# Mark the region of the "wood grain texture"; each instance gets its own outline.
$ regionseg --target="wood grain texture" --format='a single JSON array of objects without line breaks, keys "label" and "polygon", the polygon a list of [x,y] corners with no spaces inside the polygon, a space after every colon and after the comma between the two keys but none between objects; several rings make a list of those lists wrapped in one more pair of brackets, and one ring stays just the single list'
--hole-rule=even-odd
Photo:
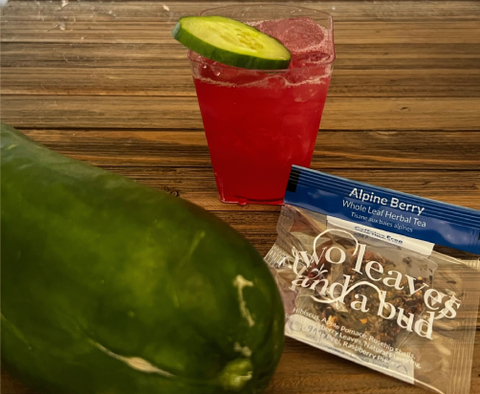
[{"label": "wood grain texture", "polygon": [[[424,131],[365,131],[355,130],[343,131],[321,130],[318,135],[312,163],[313,168],[334,169],[339,168],[346,169],[357,168],[409,170],[413,169],[438,170],[441,164],[443,170],[451,169],[476,171],[480,169],[480,131],[463,132],[460,139],[458,132],[430,130]],[[82,160],[93,161],[95,165],[155,166],[184,167],[211,166],[207,142],[203,130],[196,131],[186,130],[155,130],[135,129],[131,130],[117,129],[88,129],[77,128],[73,130],[25,129],[25,133],[35,140],[44,144],[53,149]]]},{"label": "wood grain texture", "polygon": [[[38,96],[33,94],[24,96],[12,95],[5,95],[1,97],[2,112],[4,121],[22,128],[30,127],[91,128],[103,127],[112,128],[201,129],[203,126],[196,97],[158,96],[117,96],[106,99],[103,95],[87,96],[62,95],[56,96]],[[332,97],[327,100],[322,118],[321,129],[330,130],[458,130],[467,131],[480,130],[480,113],[478,109],[480,98],[472,97],[438,98],[373,98]]]},{"label": "wood grain texture", "polygon": [[[24,1],[10,0],[3,10],[1,20],[1,119],[22,130],[32,138],[61,153],[107,169],[193,202],[214,213],[242,233],[264,255],[275,241],[279,207],[250,205],[244,207],[223,204],[218,201],[213,172],[185,49],[171,38],[170,31],[180,16],[195,14],[205,9],[234,3],[222,1],[74,1],[46,0]],[[334,16],[337,59],[312,164],[313,168],[341,176],[476,209],[480,207],[480,1],[468,1],[338,1],[292,2],[329,12]],[[266,394],[419,394],[425,391],[287,338],[283,358]],[[471,394],[480,394],[480,332],[477,332],[473,361]],[[2,394],[35,394],[2,370]]]},{"label": "wood grain texture", "polygon": [[[234,4],[234,1],[200,1],[196,0],[184,1],[138,1],[122,0],[113,2],[99,1],[84,2],[80,1],[67,1],[68,5],[62,7],[61,1],[39,0],[34,1],[24,0],[10,0],[3,12],[11,21],[55,20],[58,16],[76,18],[80,21],[88,18],[103,22],[114,21],[119,19],[129,22],[140,20],[146,22],[159,21],[176,21],[180,16],[197,14],[205,9]],[[370,21],[375,20],[396,21],[467,21],[478,20],[480,16],[480,5],[474,1],[424,1],[393,1],[389,0],[371,1],[356,0],[350,1],[293,1],[289,3],[326,11],[332,14],[336,20],[347,21]],[[286,3],[276,0],[253,0],[249,3]]]},{"label": "wood grain texture", "polygon": [[[80,43],[123,44],[152,44],[175,45],[174,39],[170,36],[176,20],[168,21],[146,22],[147,21],[127,22],[118,20],[97,22],[92,29],[92,21],[79,21],[77,16],[65,17],[64,22],[52,21],[16,21],[7,26],[2,39],[6,42],[31,42],[54,43],[59,42]],[[441,23],[433,22],[417,22],[413,23],[401,22],[396,23],[379,21],[355,22],[340,22],[335,22],[335,42],[340,45],[351,44],[383,44],[387,42],[394,44],[453,44],[457,43],[468,44],[480,44],[480,29],[477,21],[445,22]],[[174,51],[180,52],[181,47]]]},{"label": "wood grain texture", "polygon": [[[104,95],[125,96],[161,96],[165,97],[184,96],[194,97],[195,93],[190,70],[185,65],[185,60],[172,61],[161,67],[141,72],[138,64],[134,74],[127,68],[117,68],[111,64],[109,68],[83,68],[75,55],[70,54],[71,62],[75,62],[75,67],[67,68],[50,66],[42,67],[17,66],[8,70],[8,74],[2,76],[2,94],[7,95],[18,95],[33,94],[37,96],[65,96],[69,95],[84,96]],[[368,70],[350,69],[344,66],[335,68],[334,75],[329,90],[329,98],[335,97],[370,98],[388,97],[392,98],[423,97],[451,98],[456,97],[480,97],[480,70],[475,68],[469,69],[414,69],[385,69],[386,65],[377,67],[370,64]],[[93,60],[82,55],[82,62],[89,65]],[[42,55],[37,53],[35,59],[37,66]],[[478,59],[471,59],[480,65],[480,54]],[[60,69],[63,78],[57,78]],[[79,48],[79,53],[88,48]],[[434,63],[439,63],[435,58]],[[398,67],[396,60],[394,65]],[[357,67],[359,61],[357,56]]]}]

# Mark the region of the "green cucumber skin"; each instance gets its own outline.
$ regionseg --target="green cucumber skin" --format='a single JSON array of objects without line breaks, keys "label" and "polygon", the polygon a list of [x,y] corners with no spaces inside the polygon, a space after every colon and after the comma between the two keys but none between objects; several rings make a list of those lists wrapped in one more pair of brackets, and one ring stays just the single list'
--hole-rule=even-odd
[{"label": "green cucumber skin", "polygon": [[[2,333],[1,340],[3,365],[14,375],[41,393],[115,394],[226,393],[260,393],[265,389],[278,363],[283,347],[284,310],[276,284],[261,257],[247,241],[222,221],[200,208],[181,199],[153,190],[110,172],[67,158],[37,144],[12,128],[1,123],[1,189]],[[246,308],[254,322],[252,327],[242,310],[238,287],[233,284],[238,274],[255,285],[243,288],[242,293]],[[124,361],[135,356],[157,368],[154,372],[145,371],[145,365],[135,364],[136,368]],[[247,347],[251,352],[240,352],[239,347]]]},{"label": "green cucumber skin", "polygon": [[194,47],[199,49],[194,51],[207,58],[218,62],[227,65],[241,68],[259,70],[278,70],[287,69],[291,59],[262,59],[244,54],[229,51],[224,49],[220,49],[200,39],[181,27],[181,22],[183,18],[181,18],[172,31],[172,36],[178,41],[188,48]]}]

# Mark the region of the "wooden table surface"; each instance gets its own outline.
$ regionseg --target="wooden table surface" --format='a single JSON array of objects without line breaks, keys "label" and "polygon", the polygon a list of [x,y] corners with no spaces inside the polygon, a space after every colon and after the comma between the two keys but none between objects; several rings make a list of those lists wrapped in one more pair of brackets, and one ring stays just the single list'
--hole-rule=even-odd
[{"label": "wooden table surface", "polygon": [[[198,204],[222,218],[247,237],[263,255],[275,241],[279,207],[224,205],[218,201],[212,168],[185,49],[171,38],[170,32],[178,18],[226,2],[101,1],[65,0],[11,1],[3,8],[1,59],[1,118],[47,146],[66,155],[97,165]],[[321,1],[309,3],[309,7],[325,10],[334,16],[337,59],[311,168],[480,210],[480,5],[478,1],[377,1]],[[350,393],[374,394],[422,393],[426,391],[288,339],[284,353],[267,394],[335,394]],[[480,394],[480,335],[477,331],[470,392]],[[3,371],[2,394],[32,394],[30,390]]]}]

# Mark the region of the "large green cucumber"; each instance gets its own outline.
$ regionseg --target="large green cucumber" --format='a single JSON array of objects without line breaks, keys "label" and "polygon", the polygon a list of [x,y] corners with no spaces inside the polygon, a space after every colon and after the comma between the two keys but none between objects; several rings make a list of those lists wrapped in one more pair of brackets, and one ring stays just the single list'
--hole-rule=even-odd
[{"label": "large green cucumber", "polygon": [[2,323],[1,345],[3,366],[40,393],[85,394],[153,394],[258,393],[264,390],[279,360],[283,343],[283,306],[273,278],[261,257],[245,239],[218,218],[200,208],[181,199],[153,190],[117,175],[65,157],[35,143],[9,126],[1,125],[1,237],[2,285],[1,289]]}]

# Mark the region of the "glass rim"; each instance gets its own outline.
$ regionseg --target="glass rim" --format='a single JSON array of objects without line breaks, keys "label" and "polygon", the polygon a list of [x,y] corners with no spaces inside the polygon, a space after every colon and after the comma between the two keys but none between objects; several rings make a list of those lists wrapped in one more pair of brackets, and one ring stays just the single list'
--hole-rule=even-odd
[{"label": "glass rim", "polygon": [[289,4],[269,3],[246,3],[242,4],[221,6],[214,7],[203,10],[198,15],[202,15],[205,13],[217,10],[226,9],[253,7],[253,8],[264,7],[284,8],[302,10],[312,11],[316,13],[324,15],[327,19],[331,21],[332,27],[331,29],[333,30],[333,16],[328,12],[315,9],[308,7],[303,7]]}]

